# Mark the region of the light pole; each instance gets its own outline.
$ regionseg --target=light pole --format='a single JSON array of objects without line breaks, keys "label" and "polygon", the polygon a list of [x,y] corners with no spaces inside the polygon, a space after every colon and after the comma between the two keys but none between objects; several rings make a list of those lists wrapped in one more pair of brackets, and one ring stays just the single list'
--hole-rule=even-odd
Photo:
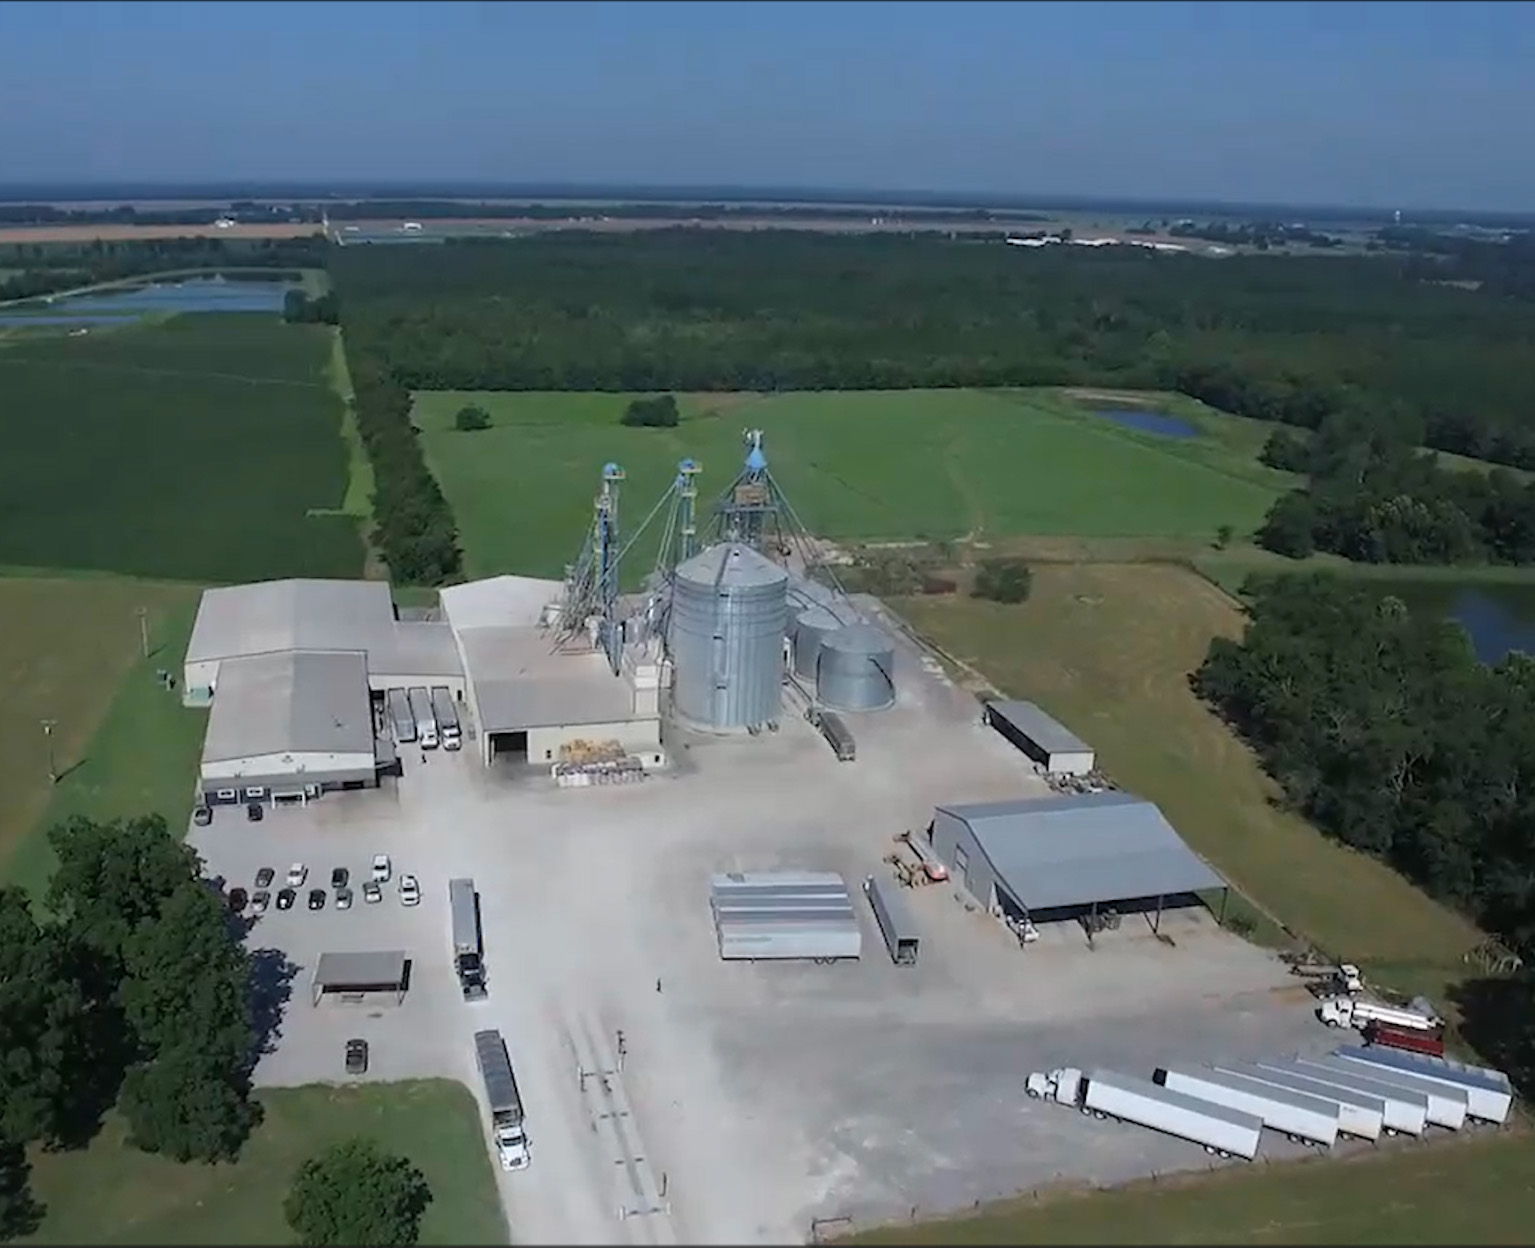
[{"label": "light pole", "polygon": [[150,643],[147,619],[147,608],[140,606],[136,612],[140,626],[142,653],[146,661],[150,654]]},{"label": "light pole", "polygon": [[45,718],[41,723],[44,734],[47,753],[48,776],[51,784],[57,784],[58,776],[56,769],[52,740],[52,733],[57,721]]}]

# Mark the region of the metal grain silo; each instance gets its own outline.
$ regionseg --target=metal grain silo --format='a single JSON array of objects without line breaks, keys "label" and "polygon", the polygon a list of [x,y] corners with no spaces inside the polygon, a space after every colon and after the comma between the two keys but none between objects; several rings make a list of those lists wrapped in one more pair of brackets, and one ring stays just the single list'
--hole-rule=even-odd
[{"label": "metal grain silo", "polygon": [[798,676],[814,681],[817,674],[817,665],[824,638],[844,627],[844,622],[826,606],[813,606],[802,611],[793,622],[793,664],[795,672]]},{"label": "metal grain silo", "polygon": [[668,645],[674,665],[673,703],[678,714],[704,727],[716,729],[749,728],[776,721],[780,712],[784,641],[788,619],[785,571],[748,546],[721,542],[677,567],[668,628]]},{"label": "metal grain silo", "polygon": [[877,710],[891,705],[895,700],[893,643],[881,630],[869,624],[853,624],[830,633],[821,640],[816,673],[817,699],[827,707],[849,711]]}]

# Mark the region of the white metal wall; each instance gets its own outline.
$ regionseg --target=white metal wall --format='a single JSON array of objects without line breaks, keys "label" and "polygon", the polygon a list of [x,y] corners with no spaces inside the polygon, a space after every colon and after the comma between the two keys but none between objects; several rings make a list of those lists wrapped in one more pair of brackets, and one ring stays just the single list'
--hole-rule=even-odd
[{"label": "white metal wall", "polygon": [[240,759],[209,761],[202,763],[200,774],[205,782],[237,780],[243,777],[258,777],[291,776],[296,783],[302,783],[306,773],[325,774],[357,772],[371,774],[377,766],[372,752],[365,754],[335,753],[308,753],[255,756]]}]

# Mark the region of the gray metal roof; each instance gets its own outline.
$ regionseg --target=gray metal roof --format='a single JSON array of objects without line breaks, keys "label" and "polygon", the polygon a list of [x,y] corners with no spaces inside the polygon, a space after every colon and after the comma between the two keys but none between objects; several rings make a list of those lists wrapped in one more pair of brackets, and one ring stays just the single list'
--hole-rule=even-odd
[{"label": "gray metal roof", "polygon": [[754,549],[741,543],[719,543],[706,549],[676,568],[677,577],[699,585],[729,587],[770,586],[786,582],[788,578],[787,572]]},{"label": "gray metal roof", "polygon": [[204,763],[302,753],[374,755],[375,744],[364,656],[356,653],[288,652],[227,660],[222,664],[202,753]]},{"label": "gray metal roof", "polygon": [[315,986],[323,990],[399,988],[403,983],[408,955],[402,951],[366,951],[362,952],[325,952],[320,955],[314,977]]},{"label": "gray metal roof", "polygon": [[854,654],[889,655],[893,649],[893,642],[885,631],[868,623],[856,623],[841,628],[828,634],[822,641],[823,648]]},{"label": "gray metal roof", "polygon": [[1093,753],[1092,747],[1086,743],[1032,702],[1015,700],[999,700],[986,703],[988,710],[998,718],[1004,720],[1020,733],[1048,753]]},{"label": "gray metal roof", "polygon": [[966,823],[1006,891],[1027,909],[1034,910],[1181,894],[1226,886],[1226,882],[1185,844],[1154,804],[1124,792],[1102,792],[1000,802],[943,806],[936,808]]},{"label": "gray metal roof", "polygon": [[369,673],[376,677],[457,677],[463,675],[463,667],[451,625],[440,622],[401,621],[394,624],[386,644],[368,648],[367,665]]},{"label": "gray metal roof", "polygon": [[538,727],[625,722],[634,719],[632,690],[627,680],[614,676],[605,658],[598,654],[551,654],[553,639],[548,632],[536,628],[474,628],[459,634],[469,680],[473,686],[482,731],[489,733],[517,731]]},{"label": "gray metal roof", "polygon": [[455,629],[461,632],[474,628],[537,626],[547,604],[558,601],[563,593],[563,582],[508,575],[503,575],[444,588],[438,592],[444,613]]},{"label": "gray metal roof", "polygon": [[365,651],[390,644],[395,622],[390,588],[386,583],[374,581],[291,579],[209,589],[203,592],[186,656],[188,663],[293,650]]}]

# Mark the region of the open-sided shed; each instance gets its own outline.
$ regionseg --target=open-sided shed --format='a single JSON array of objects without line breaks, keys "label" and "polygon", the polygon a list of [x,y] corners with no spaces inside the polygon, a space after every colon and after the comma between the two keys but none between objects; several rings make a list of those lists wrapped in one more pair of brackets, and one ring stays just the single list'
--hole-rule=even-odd
[{"label": "open-sided shed", "polygon": [[410,960],[404,951],[366,951],[362,952],[327,952],[320,955],[312,980],[312,1004],[317,1005],[324,999],[334,999],[354,1003],[374,1003],[392,998],[395,1004],[400,1004],[409,986]]}]

